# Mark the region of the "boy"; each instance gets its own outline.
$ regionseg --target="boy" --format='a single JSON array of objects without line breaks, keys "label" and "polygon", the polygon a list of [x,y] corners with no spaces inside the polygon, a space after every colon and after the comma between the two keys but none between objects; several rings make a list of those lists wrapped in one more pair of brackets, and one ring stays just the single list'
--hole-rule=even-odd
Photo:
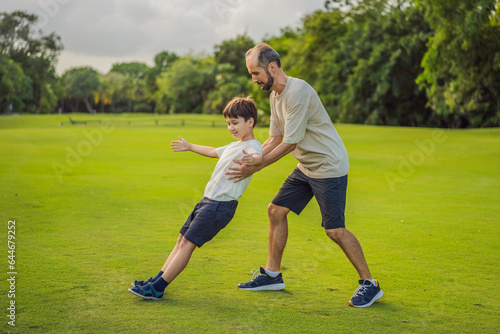
[{"label": "boy", "polygon": [[255,139],[253,131],[257,121],[257,109],[253,99],[248,98],[233,98],[222,112],[227,121],[228,129],[234,138],[240,140],[223,147],[216,148],[192,144],[180,137],[178,141],[172,141],[171,146],[174,152],[191,151],[207,157],[219,158],[218,162],[204,192],[204,197],[196,206],[181,229],[176,245],[166,261],[162,269],[156,276],[145,281],[134,281],[130,292],[144,299],[161,300],[165,289],[186,266],[194,250],[210,240],[229,223],[233,217],[240,197],[248,186],[251,178],[246,179],[238,183],[234,183],[226,178],[225,174],[229,166],[236,165],[234,160],[252,167],[261,163],[262,150],[260,142]]}]

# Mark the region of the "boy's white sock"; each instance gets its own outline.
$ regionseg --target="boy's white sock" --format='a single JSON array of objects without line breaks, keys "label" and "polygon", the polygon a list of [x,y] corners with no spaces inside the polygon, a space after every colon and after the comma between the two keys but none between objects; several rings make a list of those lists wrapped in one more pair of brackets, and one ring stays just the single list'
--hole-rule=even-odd
[{"label": "boy's white sock", "polygon": [[280,271],[274,272],[275,271],[271,271],[267,269],[265,269],[266,273],[270,276],[273,277],[277,277],[275,276],[279,275]]},{"label": "boy's white sock", "polygon": [[374,279],[373,278],[369,280],[372,284],[374,286],[376,286],[376,283]]}]

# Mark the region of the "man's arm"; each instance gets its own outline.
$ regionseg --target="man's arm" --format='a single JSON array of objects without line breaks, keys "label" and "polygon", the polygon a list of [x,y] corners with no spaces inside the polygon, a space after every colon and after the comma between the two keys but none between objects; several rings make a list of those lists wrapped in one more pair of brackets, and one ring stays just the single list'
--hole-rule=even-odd
[{"label": "man's arm", "polygon": [[262,165],[261,163],[260,169],[262,169],[274,163],[289,153],[295,150],[296,146],[296,144],[290,144],[282,142],[268,154],[263,157]]},{"label": "man's arm", "polygon": [[261,164],[257,166],[250,166],[246,165],[240,160],[234,160],[234,162],[240,164],[240,166],[227,168],[231,171],[225,173],[227,174],[229,180],[233,180],[234,182],[238,182],[250,176],[256,172],[261,170],[277,161],[295,149],[296,144],[290,144],[282,142],[282,136],[270,136],[262,146],[263,150],[263,155]]},{"label": "man's arm", "polygon": [[270,136],[262,145],[262,155],[263,157],[267,155],[273,150],[280,144],[281,144],[283,140],[283,136]]},{"label": "man's arm", "polygon": [[216,152],[216,149],[212,147],[198,145],[189,143],[186,140],[179,136],[180,140],[171,142],[171,148],[172,148],[174,152],[191,151],[204,156],[214,158],[219,158],[219,157]]}]

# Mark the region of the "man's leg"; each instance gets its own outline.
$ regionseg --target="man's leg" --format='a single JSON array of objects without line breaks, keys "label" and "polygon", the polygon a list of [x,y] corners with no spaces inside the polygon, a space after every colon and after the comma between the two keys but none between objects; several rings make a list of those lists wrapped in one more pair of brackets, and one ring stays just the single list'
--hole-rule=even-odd
[{"label": "man's leg", "polygon": [[331,229],[325,230],[327,235],[336,243],[339,245],[346,255],[357,271],[361,280],[371,280],[372,277],[367,264],[361,247],[356,237],[349,231],[345,228],[339,228],[335,229]]},{"label": "man's leg", "polygon": [[358,287],[349,301],[349,306],[362,307],[368,307],[384,295],[377,281],[373,279],[367,264],[361,247],[356,237],[349,231],[345,227],[345,218],[344,214],[346,201],[347,181],[347,175],[339,178],[315,179],[310,180],[311,185],[321,210],[322,216],[322,223],[326,233],[333,241],[339,245],[357,271],[360,278]]},{"label": "man's leg", "polygon": [[242,283],[237,286],[244,290],[283,290],[285,286],[280,272],[281,262],[288,235],[288,230],[287,215],[291,211],[299,215],[313,197],[313,193],[305,175],[297,168],[296,168],[285,181],[270,205],[268,207],[268,214],[270,225],[269,229],[268,252],[268,257],[266,269],[261,267],[259,272],[253,272],[254,276],[250,282]]},{"label": "man's leg", "polygon": [[383,296],[383,292],[380,288],[379,283],[375,280],[372,277],[365,259],[363,253],[362,249],[356,237],[351,232],[344,228],[339,228],[335,229],[330,229],[326,230],[326,234],[335,242],[340,246],[357,271],[360,278],[358,287],[351,298],[348,303],[349,306],[358,307],[367,307],[372,305],[377,300]]},{"label": "man's leg", "polygon": [[288,235],[287,214],[291,211],[287,208],[278,206],[271,203],[268,207],[268,215],[270,224],[269,231],[268,258],[266,268],[270,271],[280,272],[281,262]]},{"label": "man's leg", "polygon": [[267,273],[265,269],[261,267],[259,272],[252,271],[255,275],[250,282],[242,283],[237,286],[241,289],[253,291],[264,290],[281,290],[285,288],[280,269],[283,252],[286,245],[288,233],[287,215],[290,210],[286,208],[272,204],[268,205],[268,214],[270,222],[268,252],[268,259],[266,267],[267,271],[279,272],[276,276],[272,276]]}]

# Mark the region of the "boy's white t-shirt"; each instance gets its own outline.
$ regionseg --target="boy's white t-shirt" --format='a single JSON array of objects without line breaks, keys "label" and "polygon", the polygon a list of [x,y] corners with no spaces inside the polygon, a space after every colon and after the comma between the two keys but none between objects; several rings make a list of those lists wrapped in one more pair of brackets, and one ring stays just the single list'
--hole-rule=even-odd
[{"label": "boy's white t-shirt", "polygon": [[236,183],[232,180],[228,180],[225,174],[228,170],[228,167],[239,166],[239,165],[233,162],[233,159],[240,160],[243,156],[243,149],[249,154],[257,153],[262,155],[262,148],[260,142],[255,140],[233,142],[223,147],[216,148],[216,152],[219,157],[219,160],[205,189],[204,196],[212,200],[221,201],[225,201],[238,200],[247,188],[251,180],[252,176],[249,177]]}]

